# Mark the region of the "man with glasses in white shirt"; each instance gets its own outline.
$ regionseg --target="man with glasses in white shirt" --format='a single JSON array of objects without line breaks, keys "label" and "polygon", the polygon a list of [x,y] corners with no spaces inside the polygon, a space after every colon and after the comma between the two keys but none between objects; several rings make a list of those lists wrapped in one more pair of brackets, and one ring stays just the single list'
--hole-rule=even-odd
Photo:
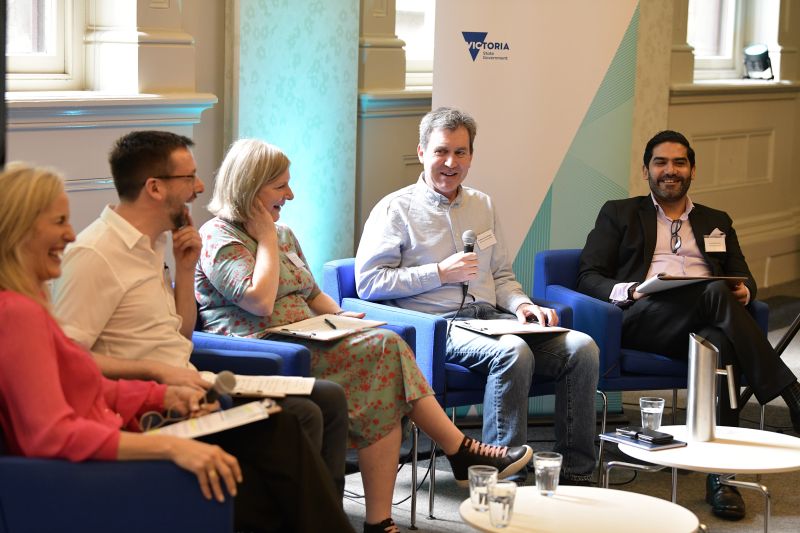
[{"label": "man with glasses in white shirt", "polygon": [[[687,194],[696,171],[694,151],[685,136],[675,131],[661,131],[646,144],[643,161],[643,178],[649,182],[650,195],[606,202],[602,208],[581,255],[577,290],[595,298],[612,301],[623,308],[622,347],[658,353],[677,359],[687,359],[689,333],[696,332],[717,346],[725,363],[733,363],[746,377],[760,403],[765,404],[779,395],[787,402],[795,431],[800,431],[800,387],[795,376],[777,355],[745,307],[756,295],[756,285],[743,255],[730,217],[724,212],[693,203]],[[718,476],[710,475],[707,485],[707,500],[716,516],[737,521],[745,515],[744,504],[736,488],[720,485]],[[701,282],[647,295],[637,292],[640,283],[659,273],[681,276],[742,276],[746,281],[731,284],[725,281]],[[719,397],[721,424],[738,425],[738,412],[729,408],[727,391],[721,391]]]}]

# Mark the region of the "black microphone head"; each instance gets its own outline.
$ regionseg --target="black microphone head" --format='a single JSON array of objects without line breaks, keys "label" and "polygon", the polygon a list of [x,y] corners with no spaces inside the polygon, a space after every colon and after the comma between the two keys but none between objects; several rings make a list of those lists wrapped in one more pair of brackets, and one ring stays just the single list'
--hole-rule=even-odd
[{"label": "black microphone head", "polygon": [[462,240],[464,247],[464,251],[468,253],[474,251],[474,246],[477,239],[475,232],[472,230],[466,230],[462,235]]}]

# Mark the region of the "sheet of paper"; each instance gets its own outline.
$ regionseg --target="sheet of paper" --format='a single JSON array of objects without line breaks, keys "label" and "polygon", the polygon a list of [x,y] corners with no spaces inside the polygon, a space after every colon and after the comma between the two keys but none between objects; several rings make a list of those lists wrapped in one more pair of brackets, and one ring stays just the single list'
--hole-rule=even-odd
[{"label": "sheet of paper", "polygon": [[185,438],[194,438],[219,432],[268,418],[270,414],[278,412],[282,409],[271,400],[267,399],[259,401],[254,401],[229,409],[219,411],[152,430],[146,433],[151,434],[168,435]]},{"label": "sheet of paper", "polygon": [[476,319],[472,320],[455,320],[452,325],[487,335],[522,334],[533,334],[563,332],[569,331],[568,329],[556,326],[542,326],[537,323],[529,323],[523,324],[514,319],[497,319],[483,320]]},{"label": "sheet of paper", "polygon": [[[281,398],[287,395],[310,395],[316,379],[312,377],[274,375],[247,375],[235,374],[236,384],[231,394],[238,397],[269,398]],[[216,374],[208,371],[199,371],[201,377],[212,384],[216,380]]]}]

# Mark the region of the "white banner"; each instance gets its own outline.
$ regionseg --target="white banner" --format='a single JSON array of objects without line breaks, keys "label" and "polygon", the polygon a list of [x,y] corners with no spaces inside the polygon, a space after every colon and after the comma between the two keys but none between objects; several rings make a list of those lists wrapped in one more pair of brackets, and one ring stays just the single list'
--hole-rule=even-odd
[{"label": "white banner", "polygon": [[466,184],[490,194],[500,210],[509,252],[515,257],[604,77],[636,10],[637,0],[437,0],[433,89],[433,108],[441,106],[458,107],[472,114],[478,122],[474,159]]}]

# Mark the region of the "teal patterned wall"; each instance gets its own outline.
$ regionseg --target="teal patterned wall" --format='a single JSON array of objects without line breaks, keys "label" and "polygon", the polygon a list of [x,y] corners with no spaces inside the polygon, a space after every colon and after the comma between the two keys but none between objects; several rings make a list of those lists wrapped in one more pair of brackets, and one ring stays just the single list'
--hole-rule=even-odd
[{"label": "teal patterned wall", "polygon": [[628,197],[628,191],[636,66],[636,56],[639,10],[638,6],[621,43],[553,181],[552,185],[515,259],[513,267],[518,279],[529,294],[532,287],[534,256],[541,250],[563,248],[582,248],[602,204],[608,200]]},{"label": "teal patterned wall", "polygon": [[291,159],[291,185],[296,199],[287,204],[281,214],[281,222],[288,225],[295,231],[317,279],[321,279],[321,264],[331,259],[352,256],[355,194],[355,173],[359,0],[240,0],[240,31],[238,137],[256,137],[281,147]]}]

